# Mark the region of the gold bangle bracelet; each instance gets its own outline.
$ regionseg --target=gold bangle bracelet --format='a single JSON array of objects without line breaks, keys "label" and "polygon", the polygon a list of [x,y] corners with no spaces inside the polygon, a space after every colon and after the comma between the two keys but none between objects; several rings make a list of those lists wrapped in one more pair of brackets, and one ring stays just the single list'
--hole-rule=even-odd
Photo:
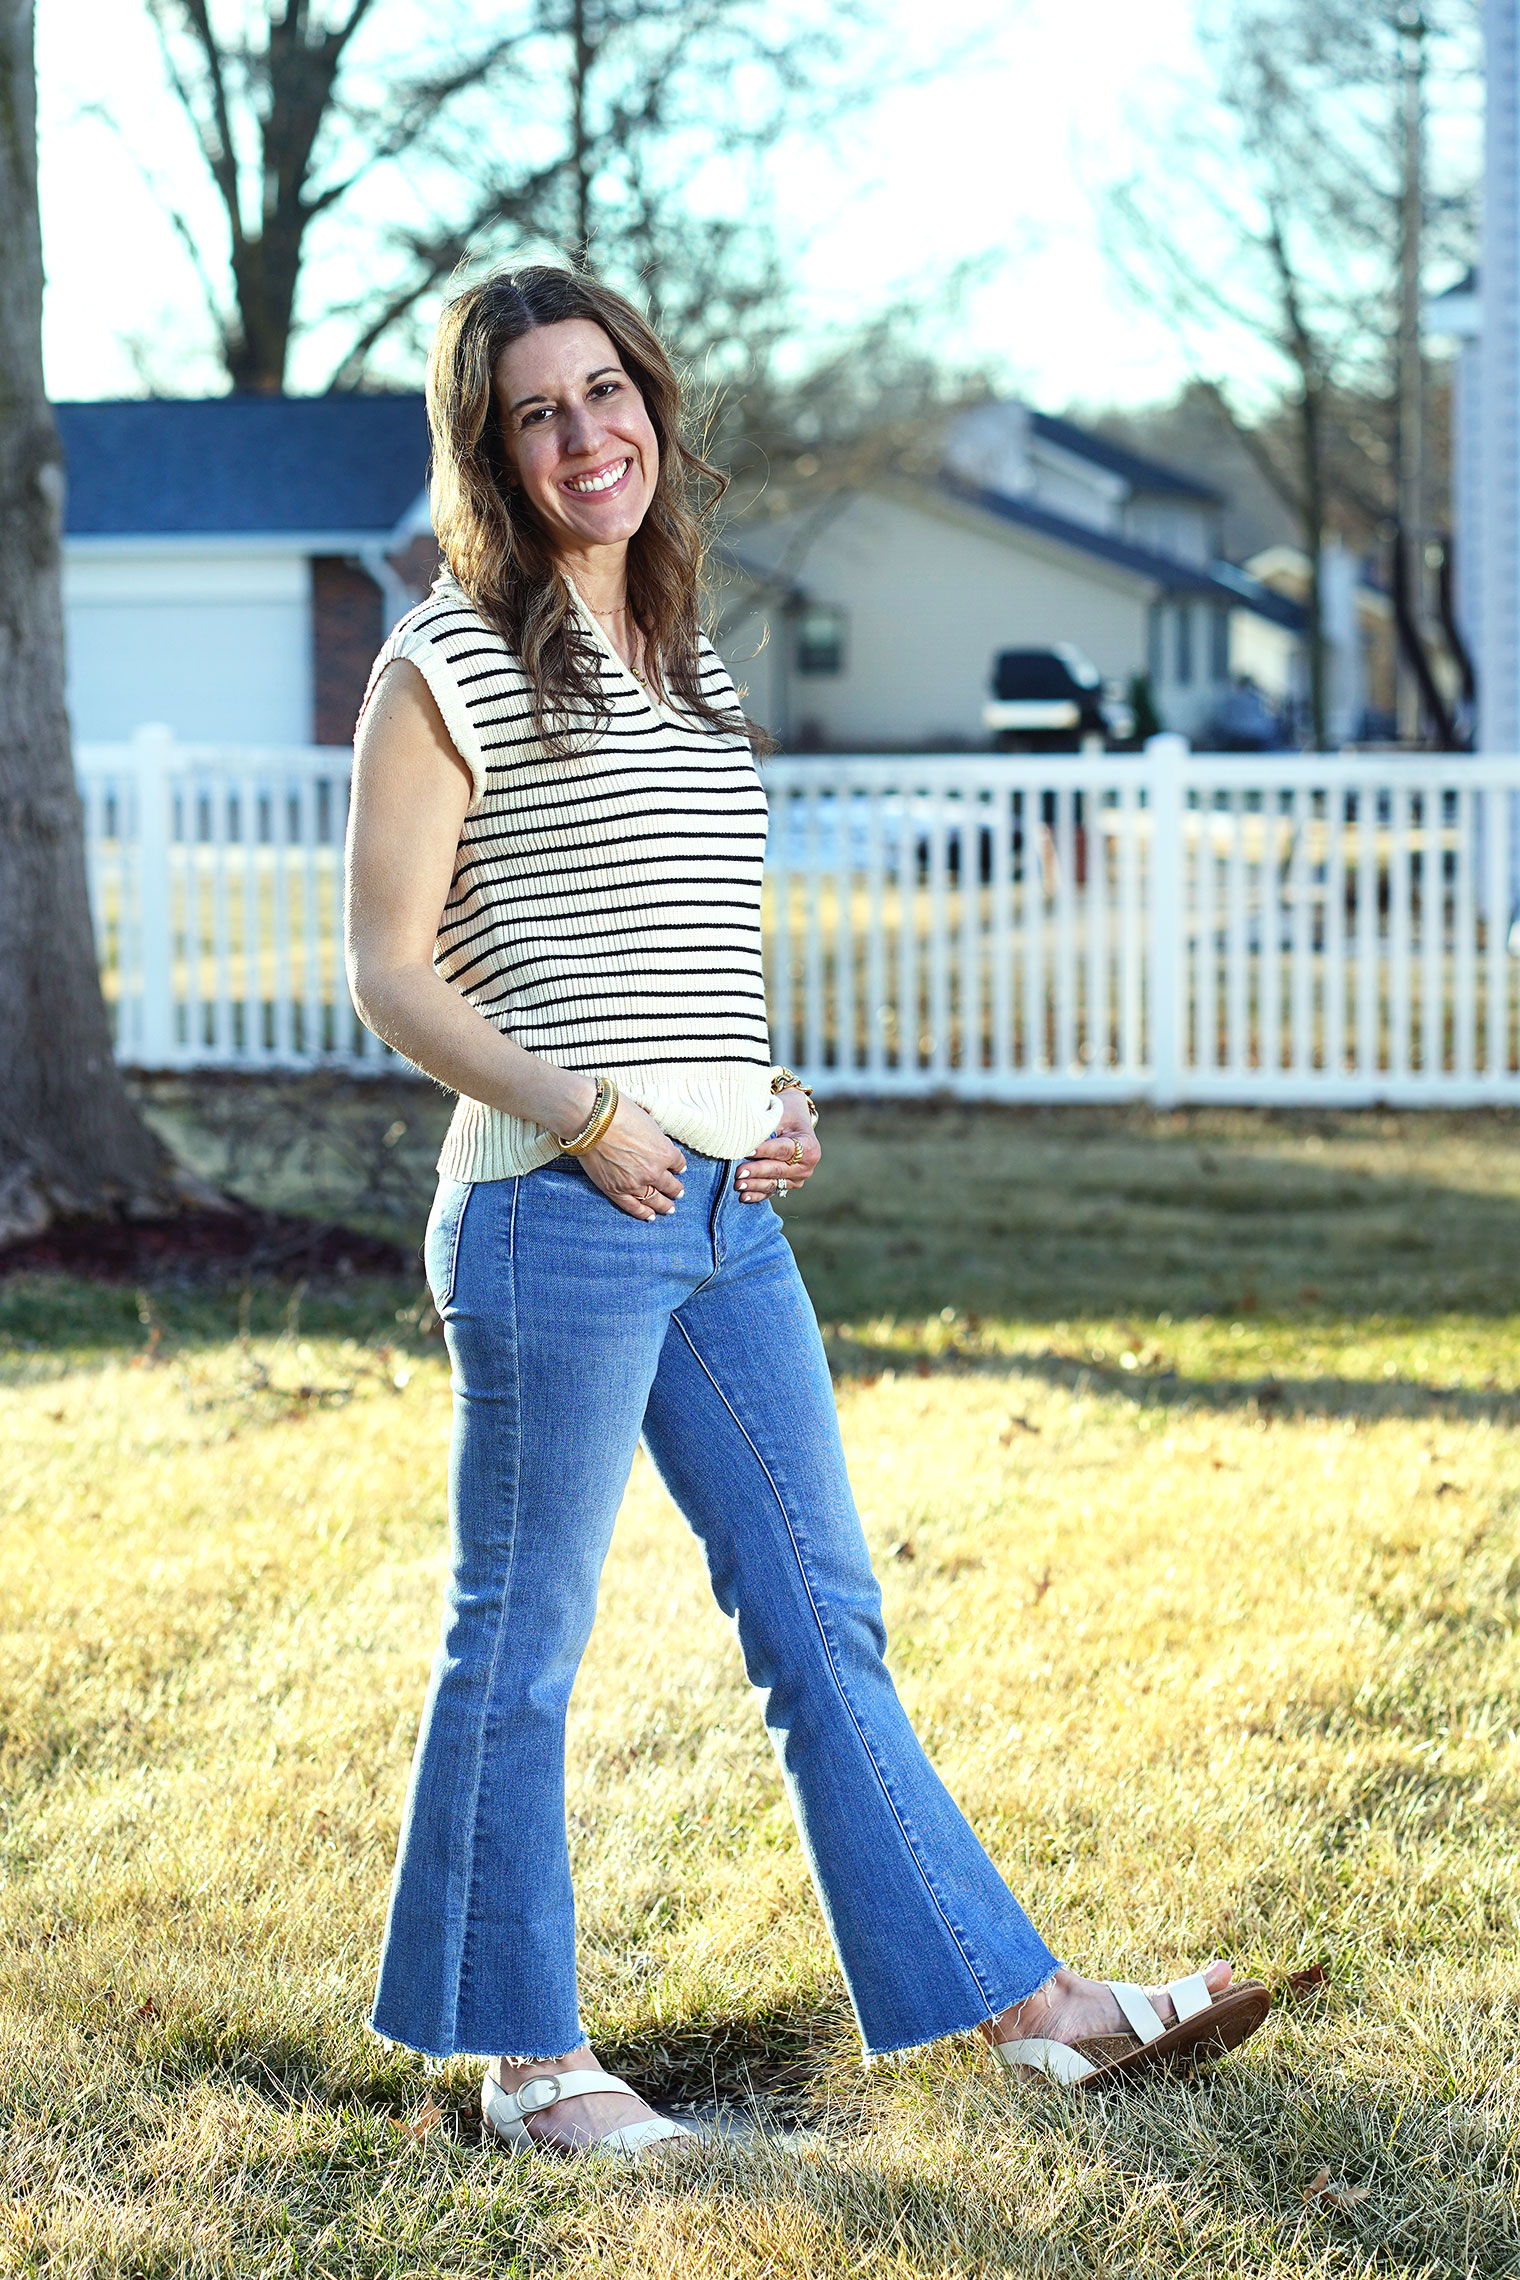
[{"label": "gold bangle bracelet", "polygon": [[585,1153],[603,1137],[615,1116],[619,1102],[618,1088],[611,1077],[600,1075],[596,1079],[596,1092],[591,1112],[585,1124],[567,1140],[561,1138],[558,1143],[561,1152],[577,1156]]}]

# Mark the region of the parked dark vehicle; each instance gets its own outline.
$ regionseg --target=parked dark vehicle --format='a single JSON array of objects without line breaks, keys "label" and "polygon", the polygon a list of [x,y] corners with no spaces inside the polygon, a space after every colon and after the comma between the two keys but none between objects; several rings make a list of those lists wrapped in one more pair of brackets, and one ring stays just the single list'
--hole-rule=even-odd
[{"label": "parked dark vehicle", "polygon": [[1073,752],[1104,748],[1127,735],[1130,724],[1118,717],[1121,709],[1107,692],[1097,668],[1073,644],[1060,643],[1046,649],[1004,650],[994,659],[991,700],[983,708],[983,725],[993,732],[996,749],[1011,752]]}]

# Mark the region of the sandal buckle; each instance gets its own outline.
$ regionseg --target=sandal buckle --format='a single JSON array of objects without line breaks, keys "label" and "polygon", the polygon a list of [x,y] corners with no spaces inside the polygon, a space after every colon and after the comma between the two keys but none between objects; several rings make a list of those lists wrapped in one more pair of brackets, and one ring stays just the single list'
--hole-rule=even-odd
[{"label": "sandal buckle", "polygon": [[558,2101],[561,2095],[561,2082],[553,2074],[527,2078],[514,2092],[520,2113],[532,2114],[544,2111]]}]

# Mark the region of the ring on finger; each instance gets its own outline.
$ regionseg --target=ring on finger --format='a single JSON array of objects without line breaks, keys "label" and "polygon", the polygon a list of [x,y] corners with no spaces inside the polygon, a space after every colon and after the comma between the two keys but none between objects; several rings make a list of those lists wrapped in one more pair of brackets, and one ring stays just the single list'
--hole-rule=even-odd
[{"label": "ring on finger", "polygon": [[789,1194],[791,1183],[783,1176],[778,1176],[774,1182],[773,1193],[783,1198]]},{"label": "ring on finger", "polygon": [[803,1159],[803,1153],[801,1147],[800,1137],[793,1136],[793,1152],[789,1160],[789,1168],[800,1165]]}]

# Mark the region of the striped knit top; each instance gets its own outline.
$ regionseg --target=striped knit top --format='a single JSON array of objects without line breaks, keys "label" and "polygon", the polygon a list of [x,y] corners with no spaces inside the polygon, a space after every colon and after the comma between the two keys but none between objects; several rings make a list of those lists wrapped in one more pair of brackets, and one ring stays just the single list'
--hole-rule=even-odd
[{"label": "striped knit top", "polygon": [[[548,753],[534,730],[529,683],[519,660],[445,571],[426,601],[402,619],[383,646],[370,677],[366,708],[386,664],[403,658],[421,670],[473,784],[433,958],[436,970],[515,1042],[574,1072],[607,1072],[682,1145],[729,1159],[747,1154],[776,1124],[761,956],[760,899],[768,811],[729,677],[705,638],[701,642],[702,689],[718,708],[735,713],[733,730],[709,728],[672,698],[658,701],[633,677],[571,587],[584,631],[599,653],[604,723],[571,757]],[[492,1181],[531,1171],[559,1153],[553,1134],[483,1103],[461,1096],[439,1160],[440,1173],[464,1181]]]}]

